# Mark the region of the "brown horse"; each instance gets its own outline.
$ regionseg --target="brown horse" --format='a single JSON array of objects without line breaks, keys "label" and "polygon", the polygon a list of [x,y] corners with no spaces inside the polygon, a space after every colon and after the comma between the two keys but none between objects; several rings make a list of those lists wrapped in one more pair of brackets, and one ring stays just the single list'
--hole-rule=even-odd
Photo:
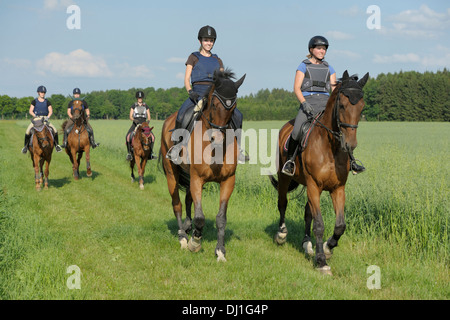
[{"label": "brown horse", "polygon": [[[316,253],[315,260],[318,270],[326,274],[332,274],[330,269],[325,260],[331,257],[332,249],[337,246],[339,240],[346,228],[344,217],[345,187],[350,167],[349,156],[357,145],[356,133],[364,103],[362,89],[368,78],[368,72],[359,82],[345,71],[343,77],[330,96],[323,114],[310,134],[308,144],[302,153],[296,159],[296,170],[293,178],[280,172],[287,157],[284,151],[284,146],[293,129],[294,120],[290,121],[283,126],[279,133],[278,150],[279,161],[278,166],[278,182],[274,177],[270,177],[273,185],[278,189],[278,207],[280,214],[279,230],[275,237],[275,241],[280,244],[286,242],[287,230],[285,223],[285,214],[287,206],[287,193],[293,190],[300,184],[306,186],[308,199],[305,209],[305,235],[302,246],[307,254],[314,255],[310,234],[311,223],[314,219],[313,229],[316,240]],[[320,195],[324,190],[330,193],[336,216],[336,221],[333,236],[323,243],[324,226],[320,206]]]},{"label": "brown horse", "polygon": [[[75,180],[79,180],[79,171],[80,161],[82,157],[84,151],[86,154],[86,159],[87,175],[88,177],[92,176],[92,173],[90,165],[90,144],[88,132],[87,133],[85,121],[86,122],[85,110],[82,105],[82,100],[74,100],[73,103],[72,120],[74,123],[74,125],[67,137],[66,152],[69,156],[71,162],[73,166],[73,175]],[[62,129],[65,130],[68,124],[68,119],[62,124]]]},{"label": "brown horse", "polygon": [[[171,137],[171,129],[175,127],[176,113],[172,114],[164,123],[162,130],[161,146],[159,159],[162,163],[172,201],[173,211],[177,220],[179,229],[178,234],[182,249],[187,247],[194,252],[198,252],[201,248],[202,231],[205,224],[205,218],[202,208],[202,190],[205,183],[210,182],[216,182],[220,184],[220,205],[216,220],[218,239],[215,251],[218,261],[226,261],[224,244],[225,240],[226,217],[228,201],[233,191],[235,183],[235,174],[237,163],[238,148],[234,133],[230,126],[231,116],[236,106],[237,92],[246,75],[236,82],[230,79],[235,75],[228,70],[224,72],[215,71],[214,81],[201,109],[198,113],[199,120],[195,122],[194,128],[186,148],[182,150],[182,163],[176,165],[166,158],[167,152],[173,144]],[[182,206],[179,195],[179,188],[186,188],[186,218],[183,225],[182,221]],[[194,232],[188,244],[188,234],[191,229],[191,206],[194,202]]]},{"label": "brown horse", "polygon": [[134,170],[135,163],[137,166],[139,178],[139,185],[141,190],[145,189],[144,188],[144,179],[145,167],[147,162],[149,158],[152,159],[151,157],[155,138],[152,132],[153,127],[149,128],[148,122],[144,122],[136,127],[134,136],[130,137],[132,140],[132,145],[133,157],[130,162],[131,174],[132,183],[135,181]]},{"label": "brown horse", "polygon": [[[51,161],[54,144],[53,137],[51,130],[45,123],[43,120],[39,119],[40,120],[33,120],[34,127],[33,130],[34,131],[32,141],[28,148],[30,152],[31,157],[35,173],[35,187],[37,191],[41,191],[41,185],[44,184],[44,189],[48,189],[48,185],[49,167]],[[45,161],[45,171],[43,171],[43,165]]]}]

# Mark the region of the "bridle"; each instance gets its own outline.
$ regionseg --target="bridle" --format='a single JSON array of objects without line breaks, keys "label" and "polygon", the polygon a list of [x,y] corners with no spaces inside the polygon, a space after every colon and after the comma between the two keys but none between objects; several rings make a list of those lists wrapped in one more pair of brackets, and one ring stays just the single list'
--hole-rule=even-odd
[{"label": "bridle", "polygon": [[213,102],[213,98],[216,97],[220,102],[226,110],[230,110],[236,105],[237,95],[235,95],[232,97],[225,97],[217,92],[217,90],[213,90],[215,91],[211,94],[211,98],[209,103],[211,107],[210,109],[209,107],[209,120],[202,110],[199,111],[200,113],[208,123],[211,128],[217,129],[223,132],[230,126],[231,118],[230,119],[225,125],[221,126],[216,124],[212,122],[211,118],[212,118],[211,114],[213,109],[216,109],[216,105]]},{"label": "bridle", "polygon": [[[342,88],[342,87],[338,89],[337,97],[334,104],[333,109],[333,120],[336,121],[337,131],[332,130],[326,126],[317,119],[315,121],[322,127],[335,137],[340,143],[342,150],[348,152],[348,148],[345,143],[343,134],[341,128],[348,128],[357,129],[358,125],[351,124],[340,121],[340,113],[339,111],[341,107],[340,102],[340,97],[341,93],[348,97],[352,96],[361,97],[362,99],[363,94],[362,89],[350,87],[351,88]],[[351,102],[353,105],[357,103],[357,101],[354,103]]]}]

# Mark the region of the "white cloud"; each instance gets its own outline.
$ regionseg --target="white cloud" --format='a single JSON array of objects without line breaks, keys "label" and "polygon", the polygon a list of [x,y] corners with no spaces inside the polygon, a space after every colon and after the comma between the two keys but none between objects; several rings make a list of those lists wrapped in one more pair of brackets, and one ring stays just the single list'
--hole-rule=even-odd
[{"label": "white cloud", "polygon": [[330,38],[334,40],[349,40],[354,38],[354,36],[350,34],[338,31],[329,31],[325,33],[326,37]]},{"label": "white cloud", "polygon": [[186,59],[185,58],[175,57],[171,57],[166,60],[169,63],[185,63]]},{"label": "white cloud", "polygon": [[383,11],[381,11],[382,27],[380,31],[383,34],[390,35],[403,36],[417,38],[437,38],[450,29],[450,8],[443,12],[437,12],[431,9],[427,5],[423,5],[417,10],[406,10],[387,18],[386,21],[391,22],[393,26],[386,26],[383,20]]},{"label": "white cloud", "polygon": [[49,10],[56,10],[66,8],[71,5],[74,4],[72,0],[44,0],[44,9]]},{"label": "white cloud", "polygon": [[55,52],[48,53],[45,57],[37,62],[37,68],[39,73],[44,74],[48,72],[57,75],[65,77],[75,76],[88,77],[108,77],[112,76],[112,73],[108,67],[106,61],[102,58],[94,55],[81,49],[78,49],[67,54]]},{"label": "white cloud", "polygon": [[377,63],[381,64],[396,63],[412,63],[410,62],[416,63],[420,61],[420,56],[414,53],[408,53],[406,54],[394,54],[389,56],[385,56],[377,54],[374,55],[373,63]]}]

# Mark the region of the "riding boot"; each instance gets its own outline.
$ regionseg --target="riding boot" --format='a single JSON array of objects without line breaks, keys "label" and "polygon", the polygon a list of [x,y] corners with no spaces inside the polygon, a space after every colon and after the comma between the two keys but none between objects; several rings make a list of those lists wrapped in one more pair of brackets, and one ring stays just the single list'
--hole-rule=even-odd
[{"label": "riding boot", "polygon": [[61,146],[59,144],[58,133],[56,132],[54,136],[55,146],[55,148],[57,152],[61,152],[62,150]]},{"label": "riding boot", "polygon": [[[180,143],[180,139],[176,140],[172,137],[173,145],[168,151],[166,155],[166,158],[172,161],[173,163],[178,164],[181,162],[180,156],[180,152],[183,146],[187,146],[190,134],[191,134],[194,126],[193,127],[194,121],[194,114],[193,114],[186,129],[189,133],[189,135],[183,137],[182,141]],[[182,125],[182,124],[177,121],[176,122],[174,131],[178,129],[181,129]],[[173,137],[173,133],[172,131],[172,135]]]},{"label": "riding boot", "polygon": [[61,148],[66,148],[67,144],[68,133],[67,130],[64,130],[63,143],[61,146]]},{"label": "riding boot", "polygon": [[299,142],[295,140],[291,136],[289,139],[288,145],[287,158],[288,159],[285,163],[281,171],[283,173],[289,176],[293,176],[295,172],[296,167],[295,164],[295,159],[296,159]]},{"label": "riding boot", "polygon": [[88,130],[89,140],[93,149],[94,149],[100,145],[100,143],[97,143],[95,142],[93,130],[89,129]]},{"label": "riding boot", "polygon": [[131,146],[131,142],[128,142],[127,140],[126,144],[128,153],[126,159],[127,161],[131,161],[133,159],[132,155]]},{"label": "riding boot", "polygon": [[21,152],[24,154],[28,153],[27,152],[31,137],[31,134],[25,134],[24,145],[24,146]]},{"label": "riding boot", "polygon": [[[365,171],[367,169],[363,166],[362,162],[354,158],[353,153],[352,151],[349,152],[350,162],[350,169],[354,175]],[[358,164],[357,161],[361,162],[361,165]]]}]

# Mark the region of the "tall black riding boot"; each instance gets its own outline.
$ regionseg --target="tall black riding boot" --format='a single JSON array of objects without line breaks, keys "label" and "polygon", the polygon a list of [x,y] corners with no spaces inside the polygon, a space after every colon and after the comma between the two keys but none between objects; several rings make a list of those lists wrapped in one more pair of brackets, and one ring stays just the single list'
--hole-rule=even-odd
[{"label": "tall black riding boot", "polygon": [[29,143],[31,138],[31,134],[25,134],[24,142],[24,146],[21,152],[24,154],[26,154],[28,149]]},{"label": "tall black riding boot", "polygon": [[295,140],[294,140],[291,135],[289,138],[287,156],[287,160],[284,165],[281,171],[283,173],[289,176],[293,176],[295,172],[296,167],[295,164],[295,159],[296,159],[299,142]]}]

